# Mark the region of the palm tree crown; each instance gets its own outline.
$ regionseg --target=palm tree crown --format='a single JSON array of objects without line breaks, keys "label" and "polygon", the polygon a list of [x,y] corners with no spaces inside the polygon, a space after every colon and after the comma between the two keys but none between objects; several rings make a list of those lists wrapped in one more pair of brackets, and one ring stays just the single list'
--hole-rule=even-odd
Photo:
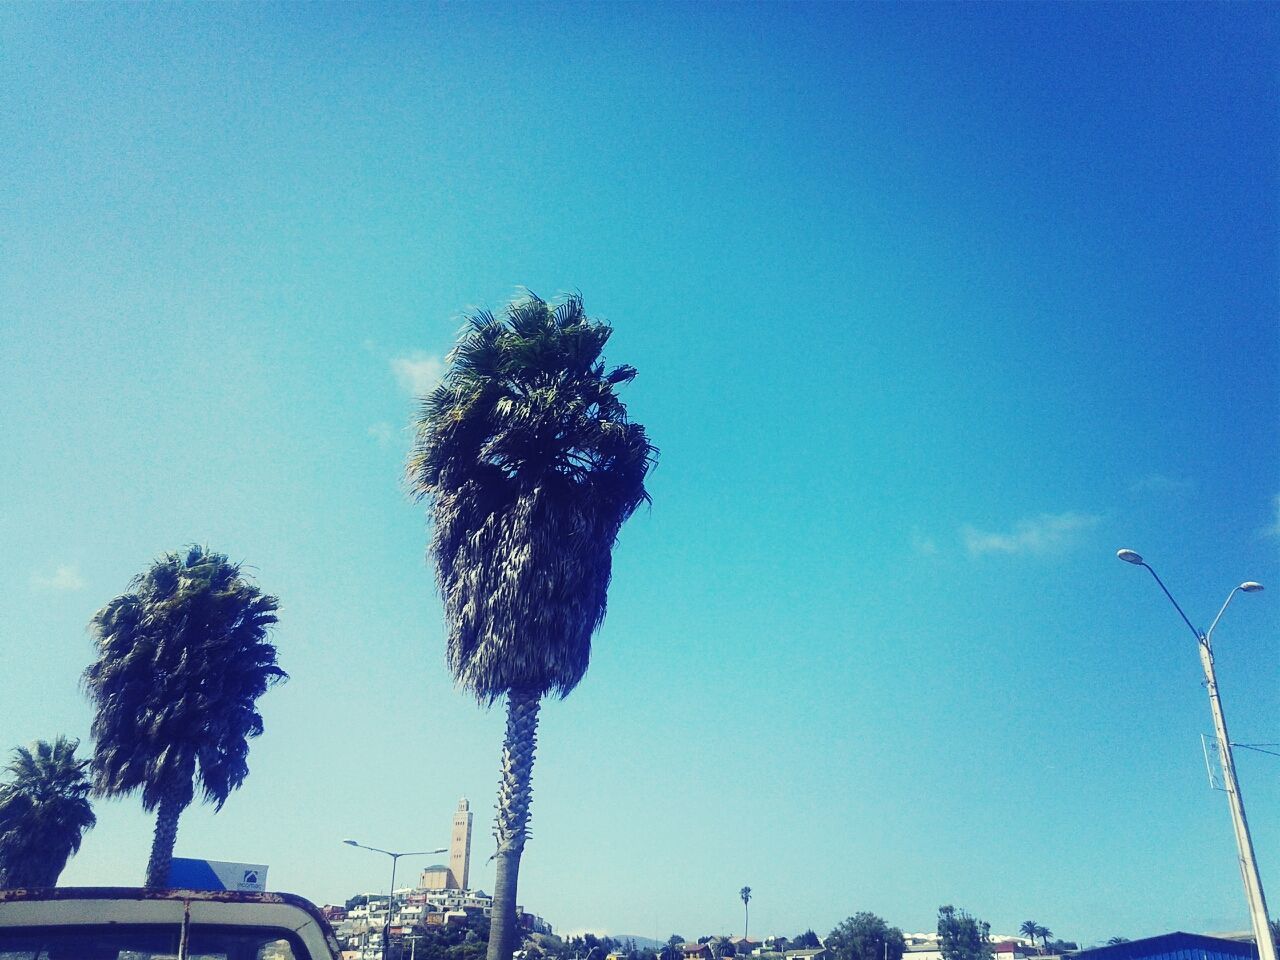
[{"label": "palm tree crown", "polygon": [[29,747],[17,747],[6,769],[10,780],[0,785],[0,887],[52,887],[71,856],[79,850],[84,832],[97,823],[88,796],[91,786],[85,771],[88,761],[76,759],[75,753],[80,741],[59,736],[53,744],[38,740]]},{"label": "palm tree crown", "polygon": [[83,675],[84,684],[97,709],[91,730],[96,741],[92,765],[95,789],[106,795],[122,795],[141,789],[144,810],[162,809],[157,837],[152,856],[161,853],[163,862],[148,870],[150,887],[162,883],[172,851],[172,837],[159,835],[176,831],[177,815],[192,801],[197,781],[205,799],[219,808],[247,777],[248,740],[264,732],[255,701],[272,685],[287,676],[276,664],[276,650],[266,637],[268,628],[277,621],[278,601],[241,576],[239,565],[203,547],[193,546],[183,554],[167,553],[131,582],[131,591],[114,599],[95,614],[90,624],[98,655]]},{"label": "palm tree crown", "polygon": [[514,689],[536,696],[569,694],[588,669],[591,636],[604,618],[613,546],[621,525],[648,496],[643,481],[656,453],[641,425],[630,422],[614,388],[633,379],[637,371],[626,365],[607,370],[600,356],[613,328],[585,317],[581,297],[574,295],[554,308],[535,296],[510,304],[500,320],[485,310],[474,315],[450,357],[449,374],[424,401],[406,474],[414,496],[431,498],[434,529],[430,548],[445,603],[449,665],[456,679],[487,706]]}]

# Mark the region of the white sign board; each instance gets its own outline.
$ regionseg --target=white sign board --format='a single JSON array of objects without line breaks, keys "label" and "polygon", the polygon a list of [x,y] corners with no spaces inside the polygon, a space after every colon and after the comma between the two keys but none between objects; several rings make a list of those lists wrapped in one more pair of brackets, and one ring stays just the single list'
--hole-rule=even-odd
[{"label": "white sign board", "polygon": [[169,887],[177,889],[246,891],[262,892],[266,890],[267,865],[217,861],[175,857],[172,861],[168,883]]}]

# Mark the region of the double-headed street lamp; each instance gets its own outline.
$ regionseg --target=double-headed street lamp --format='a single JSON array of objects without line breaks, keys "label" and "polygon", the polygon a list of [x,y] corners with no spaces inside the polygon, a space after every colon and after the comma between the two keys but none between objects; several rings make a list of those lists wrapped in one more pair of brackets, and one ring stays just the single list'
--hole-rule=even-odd
[{"label": "double-headed street lamp", "polygon": [[[390,960],[390,945],[392,945],[392,905],[396,900],[396,865],[403,856],[430,856],[436,854],[443,854],[449,850],[447,846],[443,846],[438,850],[406,850],[400,851],[384,850],[379,847],[359,844],[354,840],[341,841],[348,846],[358,846],[362,850],[371,850],[378,854],[387,854],[392,860],[392,887],[387,898],[387,923],[383,923],[383,960]],[[1267,960],[1275,960],[1275,957],[1267,957]]]},{"label": "double-headed street lamp", "polygon": [[1232,589],[1208,630],[1203,633],[1196,629],[1153,568],[1137,552],[1127,549],[1117,551],[1118,558],[1130,564],[1146,567],[1197,639],[1202,666],[1204,671],[1236,840],[1241,871],[1260,960],[1277,960],[1263,890],[1235,770],[1233,756],[1216,680],[1211,642],[1212,632],[1237,592],[1258,592],[1264,588],[1259,583],[1247,581]]}]

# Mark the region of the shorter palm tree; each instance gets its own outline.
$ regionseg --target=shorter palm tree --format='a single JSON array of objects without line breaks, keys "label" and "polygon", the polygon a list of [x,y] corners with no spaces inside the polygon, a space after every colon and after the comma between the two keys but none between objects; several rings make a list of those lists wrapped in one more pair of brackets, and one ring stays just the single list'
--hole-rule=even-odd
[{"label": "shorter palm tree", "polygon": [[1036,931],[1042,942],[1042,952],[1047,952],[1048,948],[1047,945],[1049,937],[1053,936],[1052,931],[1046,927],[1039,925]]},{"label": "shorter palm tree", "polygon": [[277,665],[276,648],[268,641],[268,629],[277,622],[278,601],[241,575],[240,565],[199,545],[180,553],[165,554],[131,582],[132,592],[116,597],[95,614],[90,624],[98,655],[83,674],[84,687],[97,708],[91,731],[96,739],[92,766],[95,790],[105,796],[121,796],[140,790],[143,808],[158,815],[144,884],[149,888],[163,887],[168,879],[180,814],[193,800],[198,782],[205,799],[219,809],[248,776],[248,740],[263,734],[263,722],[255,704],[268,688],[287,677]]},{"label": "shorter palm tree", "polygon": [[1022,922],[1019,929],[1020,934],[1032,941],[1033,946],[1038,934],[1039,926],[1034,920],[1027,920]]},{"label": "shorter palm tree", "polygon": [[752,893],[750,886],[744,886],[740,891],[740,897],[744,905],[744,939],[748,937],[749,921],[749,910],[748,906]]},{"label": "shorter palm tree", "polygon": [[80,848],[84,833],[95,825],[96,820],[88,797],[91,785],[85,771],[89,761],[76,759],[74,755],[80,741],[60,736],[53,742],[36,741],[29,747],[16,747],[7,769],[9,781],[0,785],[0,888],[53,887],[70,857]]}]

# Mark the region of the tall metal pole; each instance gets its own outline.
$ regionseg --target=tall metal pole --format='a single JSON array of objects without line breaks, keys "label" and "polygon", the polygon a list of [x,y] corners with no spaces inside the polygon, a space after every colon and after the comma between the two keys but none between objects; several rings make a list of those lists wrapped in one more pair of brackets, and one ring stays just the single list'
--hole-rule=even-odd
[{"label": "tall metal pole", "polygon": [[1213,655],[1209,637],[1203,634],[1199,639],[1199,649],[1211,706],[1237,846],[1241,873],[1249,906],[1253,931],[1261,960],[1277,960],[1268,917],[1268,912],[1242,798],[1239,788],[1231,746],[1216,680]]},{"label": "tall metal pole", "polygon": [[1251,923],[1260,960],[1277,960],[1264,893],[1237,778],[1232,750],[1217,684],[1211,640],[1213,631],[1238,591],[1255,592],[1263,589],[1257,582],[1248,581],[1232,589],[1208,630],[1203,633],[1196,629],[1156,572],[1142,557],[1132,550],[1122,549],[1116,553],[1119,559],[1147,569],[1196,637],[1210,701],[1238,853],[1238,862],[1249,908]]},{"label": "tall metal pole", "polygon": [[[392,854],[392,886],[387,896],[387,922],[383,926],[383,960],[389,960],[392,955],[392,905],[396,900],[396,865],[404,854]],[[1269,960],[1275,960],[1274,956]]]}]

